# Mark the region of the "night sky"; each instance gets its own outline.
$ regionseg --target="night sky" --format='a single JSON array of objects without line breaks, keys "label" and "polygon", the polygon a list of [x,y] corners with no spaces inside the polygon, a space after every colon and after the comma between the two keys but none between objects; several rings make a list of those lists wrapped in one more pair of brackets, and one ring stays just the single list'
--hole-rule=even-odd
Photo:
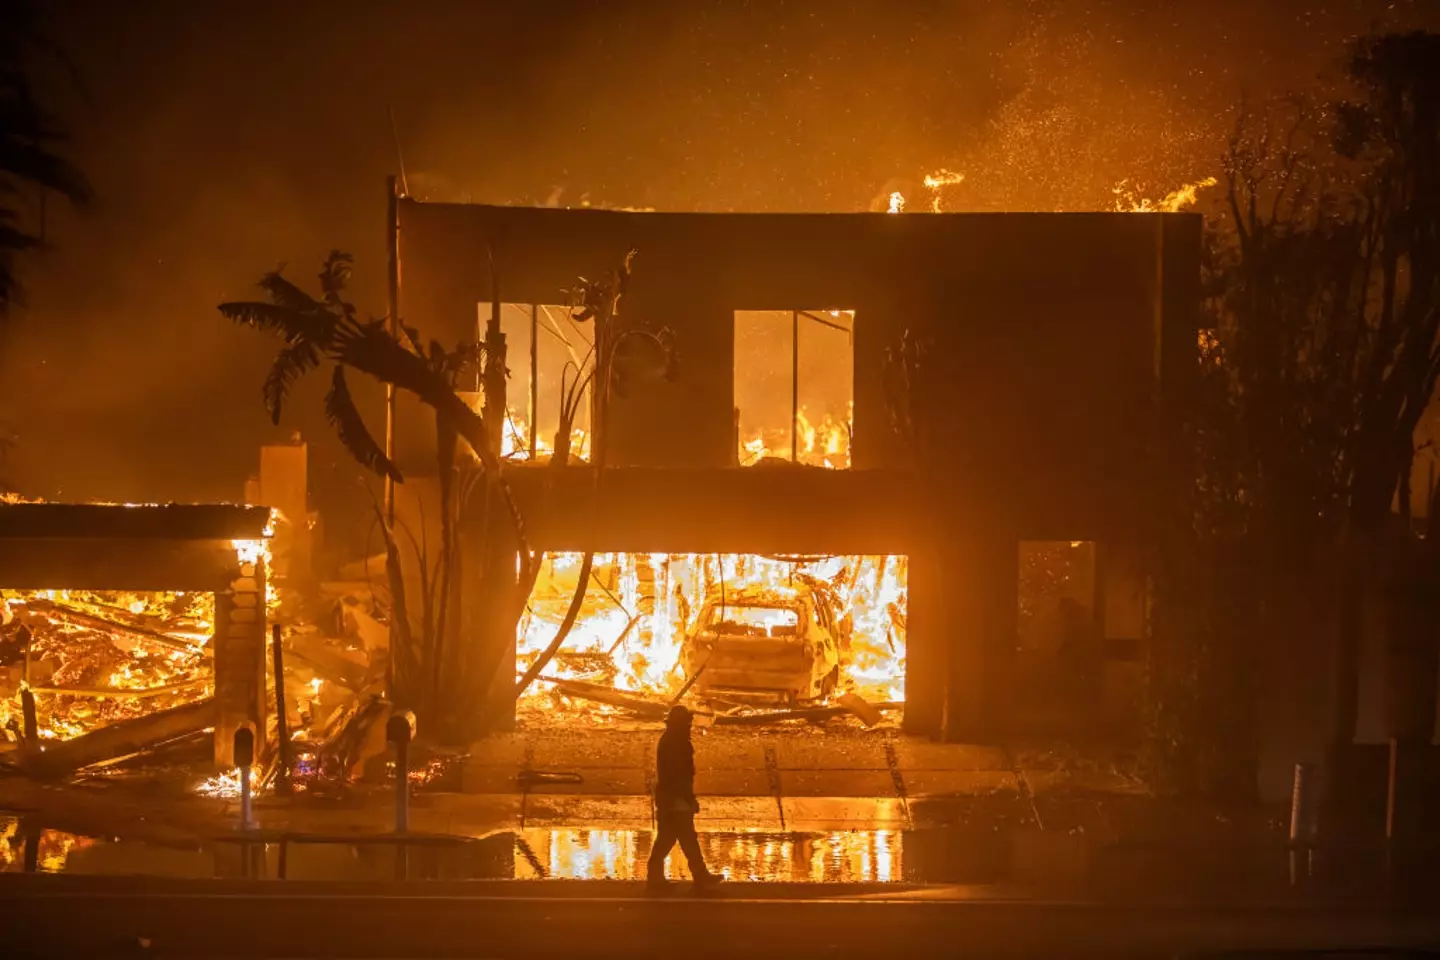
[{"label": "night sky", "polygon": [[279,263],[306,281],[332,246],[357,255],[356,301],[374,315],[384,312],[384,177],[398,166],[386,108],[393,109],[411,192],[422,199],[633,206],[672,210],[869,210],[894,188],[923,205],[922,175],[944,167],[968,176],[945,196],[948,210],[1107,209],[1120,179],[1153,196],[1215,171],[1214,157],[1242,90],[1258,98],[1333,80],[1348,37],[1382,27],[1440,26],[1440,3],[1223,0],[1208,2],[692,2],[292,2],[48,0],[44,27],[76,70],[43,63],[45,95],[74,135],[69,154],[91,175],[99,201],[82,215],[47,205],[47,251],[26,265],[27,307],[0,336],[0,418],[17,440],[7,478],[27,495],[149,500],[238,499],[260,443],[300,430],[318,445],[311,484],[320,498],[356,497],[358,470],[331,440],[318,412],[325,376],[299,389],[283,427],[269,425],[259,389],[274,343],[219,319],[216,302],[250,295],[254,279]]}]

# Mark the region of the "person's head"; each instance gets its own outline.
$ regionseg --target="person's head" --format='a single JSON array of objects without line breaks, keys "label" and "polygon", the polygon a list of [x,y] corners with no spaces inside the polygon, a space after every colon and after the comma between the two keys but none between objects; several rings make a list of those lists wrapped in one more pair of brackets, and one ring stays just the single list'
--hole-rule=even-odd
[{"label": "person's head", "polygon": [[693,716],[690,710],[682,705],[675,705],[670,708],[665,721],[667,729],[679,732],[688,733],[691,727]]}]

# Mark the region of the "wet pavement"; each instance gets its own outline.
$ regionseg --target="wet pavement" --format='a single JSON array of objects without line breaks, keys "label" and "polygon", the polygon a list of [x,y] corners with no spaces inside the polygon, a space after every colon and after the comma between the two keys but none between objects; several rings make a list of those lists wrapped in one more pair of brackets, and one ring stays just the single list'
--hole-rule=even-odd
[{"label": "wet pavement", "polygon": [[[759,736],[729,733],[696,736],[701,845],[709,865],[743,889],[847,887],[907,895],[1149,902],[1373,902],[1393,897],[1395,885],[1383,851],[1301,856],[1287,850],[1285,811],[1260,808],[1232,811],[1155,800],[1124,775],[1098,764],[1077,770],[1036,755],[985,747],[931,744],[876,730],[841,737],[797,731]],[[361,788],[333,797],[260,798],[256,806],[258,832],[239,835],[236,802],[156,793],[153,785],[101,781],[64,787],[0,780],[0,873],[373,883],[522,881],[521,887],[567,883],[633,884],[643,878],[651,840],[652,732],[596,731],[583,738],[534,731],[486,741],[450,774],[414,793],[408,843],[395,842],[390,787]],[[689,873],[677,850],[669,861],[670,876],[683,880]]]},{"label": "wet pavement", "polygon": [[[1163,844],[1132,838],[1107,839],[1080,829],[1043,829],[1024,819],[1006,822],[949,806],[926,812],[928,826],[909,829],[898,823],[825,829],[702,828],[701,846],[709,866],[735,883],[735,891],[777,887],[805,897],[807,887],[969,899],[1078,899],[1093,902],[1271,903],[1379,903],[1395,899],[1393,877],[1382,854],[1298,854],[1270,841],[1210,840]],[[360,883],[518,881],[520,887],[546,887],[561,881],[599,881],[602,888],[637,886],[644,877],[652,833],[648,822],[529,823],[470,836],[429,834],[400,842],[393,836],[266,831],[223,834],[188,843],[89,836],[48,828],[36,818],[0,814],[0,872],[82,876]],[[667,873],[673,880],[689,879],[678,849],[670,858]],[[1440,889],[1433,883],[1408,889]]]}]

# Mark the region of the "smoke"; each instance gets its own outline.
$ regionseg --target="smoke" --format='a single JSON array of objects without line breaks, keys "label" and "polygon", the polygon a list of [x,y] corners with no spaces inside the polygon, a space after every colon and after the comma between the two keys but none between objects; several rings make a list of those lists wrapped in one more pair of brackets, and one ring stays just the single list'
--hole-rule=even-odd
[{"label": "smoke", "polygon": [[[366,313],[384,312],[384,177],[397,169],[396,129],[411,191],[425,199],[695,210],[858,211],[878,208],[898,188],[918,211],[929,205],[922,177],[943,167],[967,176],[945,192],[945,210],[1106,209],[1119,179],[1156,195],[1204,175],[1242,87],[1257,93],[1307,81],[1340,54],[1347,37],[1376,27],[1421,25],[1436,16],[1415,3],[1364,2],[1034,2],[992,3],[600,2],[350,4],[343,19],[326,3],[111,4],[96,0],[59,0],[46,6],[50,30],[86,84],[83,97],[54,84],[55,105],[75,134],[72,154],[96,183],[100,205],[84,219],[54,210],[46,232],[52,246],[30,265],[29,307],[0,341],[0,417],[17,435],[6,470],[22,491],[37,495],[146,500],[238,497],[259,443],[300,430],[315,444],[315,494],[359,502],[358,471],[331,439],[318,410],[323,382],[301,384],[280,428],[265,419],[258,390],[273,343],[220,321],[214,304],[251,293],[253,280],[278,263],[306,284],[332,246],[356,254],[355,298]],[[378,391],[360,397],[378,417]]]}]

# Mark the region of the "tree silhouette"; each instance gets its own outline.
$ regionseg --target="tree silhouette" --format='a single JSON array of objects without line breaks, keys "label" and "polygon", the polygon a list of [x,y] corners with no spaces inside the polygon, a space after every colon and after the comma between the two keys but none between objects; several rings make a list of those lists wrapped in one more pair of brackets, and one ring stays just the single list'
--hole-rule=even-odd
[{"label": "tree silhouette", "polygon": [[27,195],[43,197],[46,192],[55,192],[74,203],[86,203],[91,197],[91,187],[81,171],[55,151],[66,140],[62,127],[37,100],[29,72],[33,54],[47,45],[37,30],[34,7],[19,0],[9,0],[0,6],[0,317],[6,316],[20,289],[15,267],[19,255],[34,249],[43,241],[26,222],[22,202]]}]

